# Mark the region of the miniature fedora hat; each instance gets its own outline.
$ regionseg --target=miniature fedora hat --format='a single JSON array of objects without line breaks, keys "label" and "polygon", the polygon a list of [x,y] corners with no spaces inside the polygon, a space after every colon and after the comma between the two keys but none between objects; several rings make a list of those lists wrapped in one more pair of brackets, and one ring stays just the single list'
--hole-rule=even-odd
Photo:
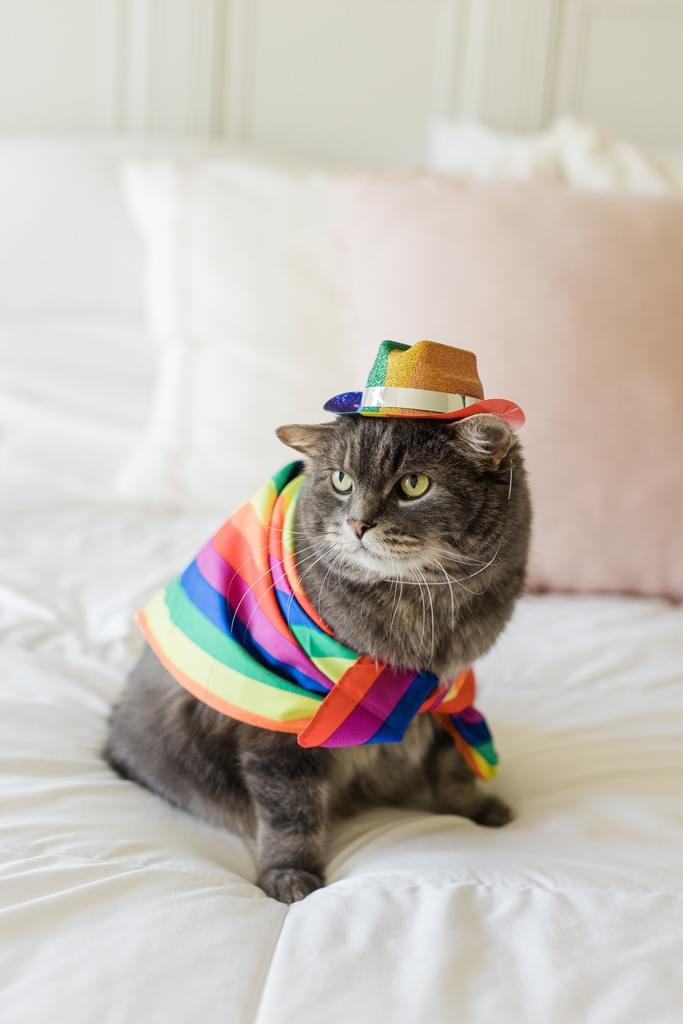
[{"label": "miniature fedora hat", "polygon": [[525,421],[524,413],[516,403],[505,399],[486,399],[477,369],[476,356],[471,352],[424,339],[411,346],[397,342],[386,340],[381,342],[364,390],[340,393],[324,404],[325,411],[340,414],[358,414],[367,416],[454,420],[481,413],[491,414],[503,419],[513,431],[522,427]]}]

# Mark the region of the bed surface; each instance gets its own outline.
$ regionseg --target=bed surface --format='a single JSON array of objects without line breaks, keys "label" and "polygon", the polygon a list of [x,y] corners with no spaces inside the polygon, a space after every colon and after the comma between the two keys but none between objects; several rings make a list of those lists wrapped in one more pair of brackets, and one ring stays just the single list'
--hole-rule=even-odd
[{"label": "bed surface", "polygon": [[[493,726],[503,763],[496,789],[515,805],[518,819],[503,831],[488,831],[456,818],[381,809],[346,823],[332,835],[328,887],[289,909],[265,897],[254,884],[255,864],[249,844],[194,820],[111,773],[98,757],[108,713],[140,644],[131,624],[132,611],[193,552],[216,520],[211,514],[154,510],[112,498],[111,476],[140,428],[154,358],[135,324],[35,323],[0,326],[0,471],[0,626],[3,668],[0,695],[0,986],[3,1022],[213,1022],[354,1021],[434,1022],[672,1022],[678,1019],[683,931],[683,676],[683,610],[653,599],[543,596],[524,599],[505,635],[480,667],[481,705]],[[100,372],[106,347],[108,373]]]}]

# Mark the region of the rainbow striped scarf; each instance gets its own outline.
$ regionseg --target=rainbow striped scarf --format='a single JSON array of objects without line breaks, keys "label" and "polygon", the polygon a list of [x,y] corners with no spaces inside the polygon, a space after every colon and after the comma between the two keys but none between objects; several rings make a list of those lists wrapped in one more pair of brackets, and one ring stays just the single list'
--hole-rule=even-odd
[{"label": "rainbow striped scarf", "polygon": [[138,622],[151,648],[172,676],[193,695],[216,710],[241,721],[272,730],[296,733],[302,747],[344,747],[368,743],[400,741],[416,712],[431,712],[451,734],[460,752],[475,775],[487,779],[495,773],[498,759],[485,720],[473,706],[476,680],[470,667],[459,674],[450,685],[439,687],[436,675],[394,668],[357,653],[339,642],[312,606],[302,588],[295,562],[294,526],[297,498],[304,480],[301,462],[285,466],[246,504],[230,517],[187,567],[138,614]]}]

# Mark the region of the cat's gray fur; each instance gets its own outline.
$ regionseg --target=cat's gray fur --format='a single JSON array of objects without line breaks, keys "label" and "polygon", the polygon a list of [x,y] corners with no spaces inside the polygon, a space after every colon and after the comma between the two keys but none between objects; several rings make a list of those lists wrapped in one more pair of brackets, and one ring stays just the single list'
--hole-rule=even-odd
[{"label": "cat's gray fur", "polygon": [[[396,666],[431,671],[447,681],[491,647],[507,621],[524,583],[530,524],[530,504],[519,442],[499,418],[475,415],[450,424],[432,421],[376,419],[352,416],[314,427],[281,427],[279,438],[305,455],[306,478],[297,509],[297,559],[305,593],[341,641],[355,650]],[[113,713],[105,756],[123,777],[135,780],[180,807],[224,827],[237,826],[256,835],[260,885],[270,895],[287,903],[301,898],[324,883],[325,839],[330,820],[372,804],[394,804],[462,815],[484,825],[499,826],[510,820],[511,812],[499,798],[481,793],[449,736],[427,715],[417,715],[401,744],[377,744],[337,750],[300,748],[293,735],[258,729],[223,716],[192,697],[174,681],[148,649],[130,675],[123,697]],[[402,474],[423,472],[434,482],[425,496],[415,501],[400,500],[395,486]],[[355,482],[348,498],[334,492],[329,475],[342,468]],[[360,540],[348,524],[349,519],[370,524]]]}]

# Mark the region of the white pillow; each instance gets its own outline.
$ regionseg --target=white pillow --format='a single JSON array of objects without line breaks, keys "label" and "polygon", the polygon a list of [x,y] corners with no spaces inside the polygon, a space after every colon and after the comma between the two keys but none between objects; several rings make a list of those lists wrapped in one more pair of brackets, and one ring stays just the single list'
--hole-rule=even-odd
[{"label": "white pillow", "polygon": [[121,145],[113,142],[38,140],[1,140],[0,145],[0,318],[15,318],[30,315],[77,314],[123,316],[140,315],[144,298],[139,284],[143,255],[122,199],[120,188]]},{"label": "white pillow", "polygon": [[[172,504],[235,505],[289,457],[274,436],[275,426],[290,421],[314,422],[325,418],[320,406],[328,396],[359,383],[347,335],[343,257],[337,253],[332,222],[331,176],[238,153],[221,158],[189,153],[180,158],[130,164],[126,177],[127,198],[146,248],[146,301],[148,321],[159,344],[159,378],[145,435],[119,478],[119,492],[126,496]],[[659,161],[587,124],[564,119],[543,135],[513,136],[446,119],[434,123],[430,146],[431,167],[472,179],[516,179],[552,181],[580,188],[672,194],[683,189],[683,168],[670,161]],[[368,362],[379,338],[366,339]]]},{"label": "white pillow", "polygon": [[325,174],[236,157],[229,160],[159,161],[131,165],[126,176],[127,199],[144,237],[148,260],[147,301],[149,322],[159,343],[160,375],[146,436],[119,478],[122,494],[166,503],[225,506],[240,501],[292,456],[274,437],[275,427],[286,422],[315,422],[326,418],[321,406],[328,397],[352,381],[346,343],[332,223],[330,178]]},{"label": "white pillow", "polygon": [[129,160],[153,157],[171,159],[232,154],[236,146],[217,141],[191,138],[111,138],[100,139],[72,138],[0,139],[0,319],[14,321],[26,317],[62,315],[128,318],[141,318],[145,300],[142,287],[143,249],[121,193],[121,169]]},{"label": "white pillow", "polygon": [[522,180],[541,181],[600,191],[655,195],[683,194],[683,160],[672,157],[659,158],[588,123],[571,118],[562,118],[545,132],[536,134],[515,134],[496,131],[476,122],[437,117],[430,126],[428,163],[431,169],[481,181]]}]

